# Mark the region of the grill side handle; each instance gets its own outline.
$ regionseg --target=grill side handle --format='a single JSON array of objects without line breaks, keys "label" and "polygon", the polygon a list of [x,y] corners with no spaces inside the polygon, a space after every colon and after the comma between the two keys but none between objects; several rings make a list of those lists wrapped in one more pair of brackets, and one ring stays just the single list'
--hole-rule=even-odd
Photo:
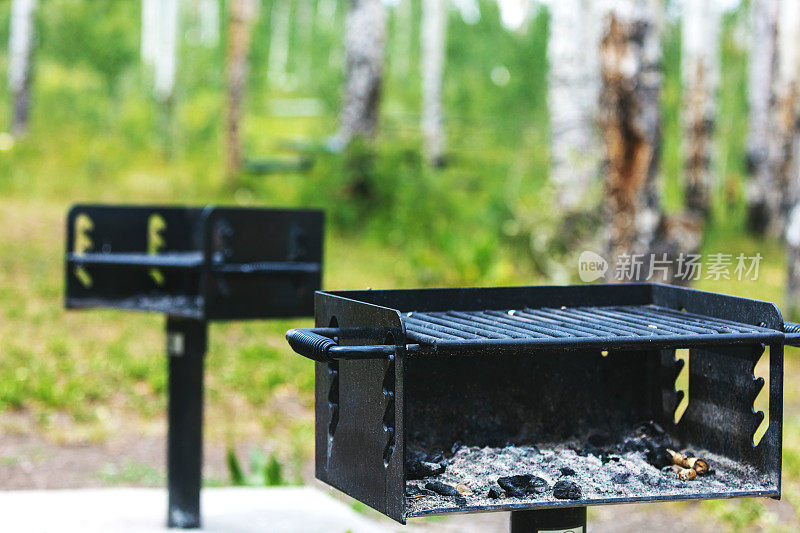
[{"label": "grill side handle", "polygon": [[318,362],[326,363],[336,360],[369,359],[393,359],[397,348],[393,345],[341,346],[333,339],[339,335],[338,328],[313,328],[311,329],[291,329],[286,334],[286,339],[293,350],[298,354]]},{"label": "grill side handle", "polygon": [[800,347],[800,323],[796,323],[792,322],[784,321],[783,326],[785,338],[785,344],[796,347]]}]

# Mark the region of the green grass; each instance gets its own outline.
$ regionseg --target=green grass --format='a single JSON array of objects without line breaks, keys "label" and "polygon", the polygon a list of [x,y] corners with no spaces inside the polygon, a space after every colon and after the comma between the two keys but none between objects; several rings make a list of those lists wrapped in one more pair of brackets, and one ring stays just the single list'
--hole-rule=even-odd
[{"label": "green grass", "polygon": [[121,465],[117,465],[109,463],[101,468],[95,475],[100,480],[109,485],[128,485],[133,484],[160,485],[164,483],[165,477],[160,471],[147,464],[126,460]]}]

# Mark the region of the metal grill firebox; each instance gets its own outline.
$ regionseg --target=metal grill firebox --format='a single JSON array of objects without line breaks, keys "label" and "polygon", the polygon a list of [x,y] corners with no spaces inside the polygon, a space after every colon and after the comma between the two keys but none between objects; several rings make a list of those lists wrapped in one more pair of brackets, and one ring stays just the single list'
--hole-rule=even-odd
[{"label": "metal grill firebox", "polygon": [[76,205],[69,211],[67,225],[66,276],[66,307],[79,309],[100,307],[163,313],[167,315],[167,350],[169,357],[168,453],[169,527],[199,527],[202,450],[203,371],[208,321],[307,316],[312,315],[314,292],[320,288],[321,276],[323,214],[319,211],[240,208]]},{"label": "metal grill firebox", "polygon": [[[658,284],[588,285],[584,286],[317,292],[315,303],[316,329],[290,331],[286,337],[294,350],[316,362],[316,477],[398,521],[412,517],[446,513],[510,510],[519,531],[545,526],[585,524],[586,505],[755,496],[780,497],[783,346],[798,343],[798,325],[784,322],[777,307],[770,303]],[[650,458],[666,450],[675,457],[705,455],[712,467],[705,476],[689,481]],[[766,380],[754,376],[755,366],[768,350],[768,427],[758,443],[753,439],[766,414],[753,408]],[[688,407],[676,423],[676,411],[685,394],[674,386],[685,361],[675,351],[688,351]],[[521,479],[540,485],[517,494],[508,485]]]}]

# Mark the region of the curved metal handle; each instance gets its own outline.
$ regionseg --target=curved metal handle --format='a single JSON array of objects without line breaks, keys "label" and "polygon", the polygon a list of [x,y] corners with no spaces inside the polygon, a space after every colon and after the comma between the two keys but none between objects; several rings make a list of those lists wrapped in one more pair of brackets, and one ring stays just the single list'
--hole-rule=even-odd
[{"label": "curved metal handle", "polygon": [[788,322],[785,321],[783,324],[783,328],[785,336],[785,344],[796,347],[800,347],[800,323]]},{"label": "curved metal handle", "polygon": [[318,362],[328,362],[345,359],[381,359],[385,358],[392,359],[395,354],[396,347],[391,345],[341,346],[330,337],[336,335],[338,330],[334,328],[319,328],[315,329],[291,329],[286,334],[286,338],[289,344],[296,353]]}]

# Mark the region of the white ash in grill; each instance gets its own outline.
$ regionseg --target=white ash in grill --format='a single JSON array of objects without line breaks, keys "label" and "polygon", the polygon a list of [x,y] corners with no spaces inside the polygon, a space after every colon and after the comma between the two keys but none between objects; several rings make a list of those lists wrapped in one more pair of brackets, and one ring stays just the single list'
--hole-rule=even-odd
[{"label": "white ash in grill", "polygon": [[[412,514],[426,510],[532,502],[552,502],[575,499],[605,499],[670,495],[689,496],[736,491],[768,490],[769,480],[753,468],[721,456],[697,449],[693,453],[684,451],[684,455],[702,457],[712,469],[707,475],[697,475],[694,479],[683,481],[674,471],[670,453],[666,452],[667,460],[662,455],[663,442],[657,436],[645,437],[639,430],[616,444],[595,439],[569,441],[547,444],[493,447],[459,446],[450,457],[441,459],[446,468],[438,475],[408,481],[408,511]],[[449,485],[453,490],[430,490],[432,481]],[[458,485],[468,488],[471,494],[455,489]],[[441,495],[447,491],[451,496]]]}]

